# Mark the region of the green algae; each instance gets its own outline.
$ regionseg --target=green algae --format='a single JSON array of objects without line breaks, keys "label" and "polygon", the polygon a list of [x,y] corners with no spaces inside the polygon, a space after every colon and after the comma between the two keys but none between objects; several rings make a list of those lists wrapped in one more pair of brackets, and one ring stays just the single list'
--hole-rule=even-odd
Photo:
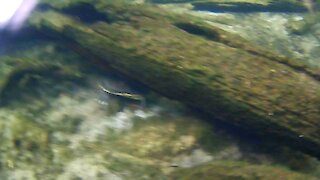
[{"label": "green algae", "polygon": [[229,161],[231,162],[219,162],[211,163],[192,169],[179,170],[172,175],[172,179],[198,179],[196,178],[205,179],[241,179],[246,180],[261,179],[265,180],[278,179],[288,179],[292,180],[305,179],[316,179],[316,178],[294,173],[287,170],[270,166],[260,165],[252,165],[242,162],[235,162]]},{"label": "green algae", "polygon": [[1,130],[2,128],[1,139],[2,139],[1,146],[2,153],[1,154],[1,160],[2,168],[7,169],[17,168],[21,168],[25,167],[25,164],[21,162],[27,162],[31,164],[43,163],[47,163],[50,157],[49,136],[47,129],[44,128],[35,123],[33,120],[23,115],[15,114],[11,113],[13,114],[4,118],[2,113],[1,124]]}]

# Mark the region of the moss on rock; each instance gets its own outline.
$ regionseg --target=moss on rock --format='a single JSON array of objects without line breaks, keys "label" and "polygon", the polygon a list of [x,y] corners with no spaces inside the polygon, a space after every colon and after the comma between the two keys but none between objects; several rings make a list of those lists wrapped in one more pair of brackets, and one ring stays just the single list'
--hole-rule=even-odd
[{"label": "moss on rock", "polygon": [[300,174],[276,167],[261,165],[252,165],[245,163],[238,162],[234,162],[230,161],[231,162],[218,162],[206,164],[196,168],[179,170],[172,174],[172,179],[182,179],[186,180],[199,179],[208,180],[212,179],[227,180],[233,179],[250,180],[258,179],[265,180],[280,180],[284,179],[293,180],[306,179],[315,180],[315,178]]},{"label": "moss on rock", "polygon": [[[112,23],[98,22],[87,25],[68,16],[52,11],[41,13],[36,13],[31,20],[32,25],[41,29],[51,31],[51,35],[57,35],[71,40],[80,47],[99,57],[116,70],[137,80],[168,97],[176,99],[205,112],[220,120],[252,131],[259,135],[279,137],[282,142],[319,157],[320,139],[319,129],[317,122],[320,100],[319,69],[314,69],[302,64],[296,65],[296,61],[273,54],[269,54],[247,43],[241,43],[241,39],[236,36],[215,28],[209,28],[199,24],[191,18],[191,20],[181,19],[167,12],[162,14],[162,10],[148,6],[118,6],[110,2],[103,12],[100,8],[99,12],[104,13],[113,19]],[[192,29],[176,26],[180,23],[191,25]]]},{"label": "moss on rock", "polygon": [[33,165],[37,163],[45,163],[49,160],[50,156],[49,139],[49,134],[47,129],[41,127],[37,124],[31,119],[23,115],[20,115],[16,113],[13,113],[4,117],[4,114],[1,114],[1,120],[0,124],[1,130],[1,150],[2,152],[0,156],[1,160],[2,168],[8,169],[17,168],[25,168],[25,164],[20,162],[28,162]]}]

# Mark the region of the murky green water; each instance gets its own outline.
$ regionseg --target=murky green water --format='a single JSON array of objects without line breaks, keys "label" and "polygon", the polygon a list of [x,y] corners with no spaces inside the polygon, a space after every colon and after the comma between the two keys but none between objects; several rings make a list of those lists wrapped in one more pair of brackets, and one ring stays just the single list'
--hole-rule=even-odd
[{"label": "murky green water", "polygon": [[[148,88],[131,77],[114,70],[111,65],[102,64],[97,57],[91,56],[62,39],[50,37],[36,30],[25,21],[23,28],[11,34],[8,29],[1,31],[0,68],[0,179],[20,180],[25,179],[108,179],[112,180],[125,179],[288,179],[320,179],[320,162],[316,158],[285,146],[273,139],[265,140],[232,126],[216,121],[212,117],[185,106],[181,103],[167,98]],[[202,21],[238,35],[265,48],[291,57],[298,58],[315,67],[320,66],[319,52],[320,40],[319,21],[313,14],[306,12],[224,12],[215,13],[199,10],[192,10],[190,4],[162,4],[157,6],[184,16],[197,17]],[[137,4],[149,3],[141,1],[128,1]],[[39,1],[42,6],[47,1]],[[43,12],[49,7],[41,7]],[[65,1],[56,1],[57,5]]]}]

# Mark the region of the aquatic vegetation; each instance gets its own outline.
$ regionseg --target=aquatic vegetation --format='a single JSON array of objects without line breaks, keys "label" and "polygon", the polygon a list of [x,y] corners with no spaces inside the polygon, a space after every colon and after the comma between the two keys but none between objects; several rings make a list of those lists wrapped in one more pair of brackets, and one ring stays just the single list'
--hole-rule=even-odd
[{"label": "aquatic vegetation", "polygon": [[198,178],[205,179],[243,179],[247,180],[252,179],[280,179],[278,180],[285,179],[295,180],[302,179],[317,179],[315,178],[306,176],[298,174],[285,170],[285,169],[281,170],[278,168],[265,166],[251,165],[244,163],[235,162],[229,161],[231,162],[218,162],[207,164],[191,170],[189,169],[178,171],[173,175],[173,178],[192,179]]},{"label": "aquatic vegetation", "polygon": [[29,162],[30,164],[45,163],[49,161],[50,152],[49,143],[49,135],[46,129],[40,126],[31,119],[25,116],[15,113],[11,111],[11,115],[4,114],[10,112],[1,110],[1,131],[2,129],[1,138],[2,139],[1,146],[1,167],[8,170],[12,169],[16,169],[25,168],[27,164],[24,162]]}]

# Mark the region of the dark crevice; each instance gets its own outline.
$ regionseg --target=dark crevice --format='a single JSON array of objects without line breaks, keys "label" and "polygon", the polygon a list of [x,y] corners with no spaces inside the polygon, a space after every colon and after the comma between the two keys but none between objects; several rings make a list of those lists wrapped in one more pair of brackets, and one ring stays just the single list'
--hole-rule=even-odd
[{"label": "dark crevice", "polygon": [[209,31],[199,26],[189,23],[176,23],[175,26],[191,34],[203,37],[210,40],[215,41],[219,41],[219,35],[218,33],[213,31]]},{"label": "dark crevice", "polygon": [[258,12],[276,12],[291,13],[295,13],[308,12],[308,9],[302,5],[298,4],[279,2],[275,2],[271,3],[268,5],[258,4],[248,3],[240,2],[242,3],[230,2],[217,3],[213,2],[196,2],[191,4],[194,6],[194,10],[202,10],[220,13],[227,12],[243,13]]},{"label": "dark crevice", "polygon": [[65,8],[60,9],[52,7],[49,5],[45,4],[41,4],[36,8],[40,11],[43,11],[54,10],[58,12],[72,16],[74,18],[76,18],[82,22],[86,24],[93,24],[100,21],[111,23],[111,19],[105,14],[98,11],[97,10],[92,4],[86,3],[77,3],[77,4],[69,6]]},{"label": "dark crevice", "polygon": [[38,4],[36,8],[37,11],[43,12],[47,11],[51,9],[55,9],[50,6],[51,5],[45,4]]},{"label": "dark crevice", "polygon": [[90,4],[86,3],[80,3],[70,7],[66,8],[61,10],[60,12],[79,18],[80,20],[81,21],[87,24],[92,24],[99,21],[110,22],[112,21],[104,14],[99,12],[98,12],[94,6]]},{"label": "dark crevice", "polygon": [[[194,10],[202,10],[215,12],[219,13],[228,12],[243,13],[264,12],[268,12],[291,13],[295,13],[308,12],[308,8],[306,8],[302,2],[295,2],[288,0],[281,1],[277,0],[273,0],[269,2],[266,4],[252,3],[246,2],[218,2],[206,1],[184,0],[149,0],[153,3],[163,4],[172,3],[190,3],[194,6]],[[315,3],[315,5],[314,10],[319,9]]]},{"label": "dark crevice", "polygon": [[25,28],[18,30],[20,31],[13,32],[9,30],[1,30],[0,33],[0,55],[3,54],[7,54],[11,52],[13,52],[18,49],[17,46],[18,48],[17,44],[25,42],[31,42],[37,40],[42,41],[46,41],[50,39],[35,29],[30,27],[23,27]]}]

